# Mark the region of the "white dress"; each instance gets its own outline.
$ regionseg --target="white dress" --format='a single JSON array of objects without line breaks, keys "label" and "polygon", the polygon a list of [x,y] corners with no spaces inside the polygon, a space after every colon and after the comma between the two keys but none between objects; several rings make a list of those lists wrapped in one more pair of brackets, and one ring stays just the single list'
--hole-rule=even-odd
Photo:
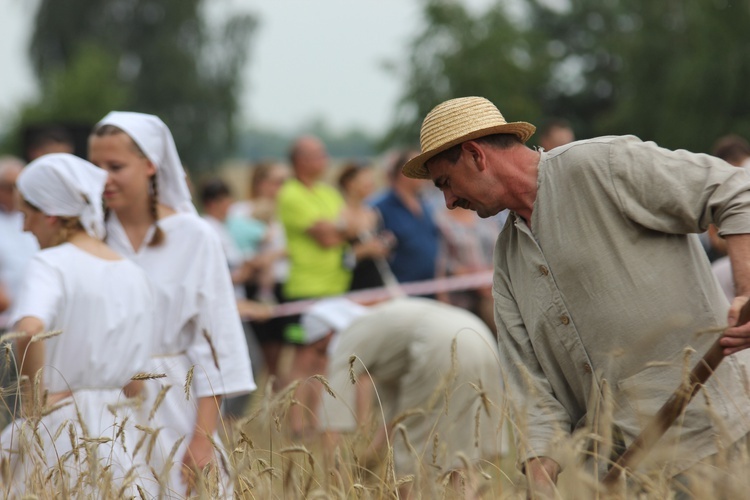
[{"label": "white dress", "polygon": [[[159,246],[143,245],[135,252],[115,214],[111,213],[107,223],[108,244],[116,250],[131,259],[146,271],[156,290],[156,331],[151,371],[166,374],[166,378],[151,380],[147,385],[147,399],[139,423],[154,429],[160,428],[157,448],[152,455],[150,465],[161,474],[169,467],[169,490],[161,493],[182,498],[186,491],[179,465],[191,440],[196,419],[197,398],[218,395],[230,397],[248,393],[256,388],[251,370],[249,354],[237,308],[230,276],[219,239],[207,223],[194,213],[178,213],[158,221],[166,240]],[[151,412],[159,393],[167,390],[153,417]],[[168,457],[174,444],[184,436],[183,442],[168,461]],[[184,390],[190,371],[193,376],[188,390]],[[150,239],[153,226],[146,239]],[[215,436],[216,444],[222,442]]]},{"label": "white dress", "polygon": [[[35,427],[33,419],[18,419],[7,426],[0,437],[3,456],[9,458],[13,468],[14,490],[24,491],[24,483],[31,484],[40,476],[45,478],[63,457],[65,470],[70,474],[70,481],[56,484],[72,486],[81,470],[93,475],[110,472],[116,485],[134,465],[132,454],[139,432],[125,422],[134,421],[122,389],[136,373],[148,370],[153,332],[153,290],[144,272],[127,259],[105,260],[92,255],[69,243],[39,251],[30,262],[11,318],[14,324],[24,317],[35,317],[42,321],[46,331],[63,330],[60,335],[45,340],[44,388],[52,394],[71,390],[73,396],[61,401],[69,404],[41,418]],[[81,448],[73,452],[72,440],[77,448],[88,443],[97,449],[98,469],[92,468]],[[140,468],[135,471],[138,478],[149,478],[147,470]],[[70,423],[75,436],[68,435]]]}]

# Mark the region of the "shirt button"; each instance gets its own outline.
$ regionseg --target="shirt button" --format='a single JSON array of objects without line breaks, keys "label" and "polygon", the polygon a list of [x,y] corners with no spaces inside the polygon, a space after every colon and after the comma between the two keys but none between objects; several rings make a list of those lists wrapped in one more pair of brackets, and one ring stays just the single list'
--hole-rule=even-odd
[{"label": "shirt button", "polygon": [[584,372],[589,374],[592,373],[592,368],[590,364],[588,363],[584,363],[583,368]]},{"label": "shirt button", "polygon": [[563,315],[560,317],[560,321],[561,321],[563,325],[567,325],[570,323],[570,319],[567,315]]},{"label": "shirt button", "polygon": [[547,276],[549,273],[549,271],[547,267],[543,265],[542,265],[540,266],[539,267],[539,271],[543,274],[541,275]]}]

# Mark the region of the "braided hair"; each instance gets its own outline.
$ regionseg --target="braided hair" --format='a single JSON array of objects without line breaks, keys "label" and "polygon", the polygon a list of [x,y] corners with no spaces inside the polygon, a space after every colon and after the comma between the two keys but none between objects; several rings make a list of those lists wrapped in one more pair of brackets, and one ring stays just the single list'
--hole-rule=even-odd
[{"label": "braided hair", "polygon": [[150,197],[150,212],[154,221],[155,229],[154,233],[147,246],[158,246],[162,244],[165,238],[164,233],[158,225],[158,188],[157,175],[152,175],[150,183],[151,190]]},{"label": "braided hair", "polygon": [[80,231],[85,231],[78,217],[68,217],[58,216],[58,220],[60,221],[61,225],[56,239],[55,246],[68,242],[72,236]]}]

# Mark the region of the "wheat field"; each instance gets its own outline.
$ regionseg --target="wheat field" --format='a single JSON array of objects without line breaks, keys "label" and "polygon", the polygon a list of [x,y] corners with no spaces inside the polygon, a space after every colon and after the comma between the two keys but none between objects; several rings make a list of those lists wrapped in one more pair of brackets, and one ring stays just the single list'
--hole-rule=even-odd
[{"label": "wheat field", "polygon": [[[516,464],[512,443],[508,453],[471,463],[459,454],[456,459],[464,466],[453,471],[445,471],[431,465],[428,451],[415,452],[414,461],[421,463],[416,474],[400,475],[394,466],[392,450],[387,448],[375,456],[365,454],[376,428],[385,424],[377,416],[361,425],[358,432],[345,436],[331,453],[327,453],[320,433],[292,436],[288,423],[290,409],[299,403],[294,396],[299,384],[316,383],[326,390],[326,378],[318,376],[306,381],[299,381],[277,393],[273,393],[271,381],[266,380],[253,395],[242,417],[234,421],[222,420],[219,433],[221,439],[214,444],[224,457],[218,465],[200,474],[190,498],[220,498],[218,477],[221,471],[228,475],[234,488],[233,497],[240,499],[392,499],[405,497],[431,499],[522,499],[528,496],[525,479]],[[28,462],[22,485],[12,474],[8,451],[4,446],[0,471],[4,497],[48,499],[55,498],[159,498],[165,491],[150,495],[143,482],[153,485],[164,481],[164,471],[137,469],[117,471],[101,451],[121,439],[124,432],[137,432],[137,453],[149,457],[158,429],[128,426],[124,421],[107,436],[90,436],[75,418],[56,429],[41,429],[39,425],[44,416],[63,409],[45,404],[45,394],[33,396],[33,410],[22,424],[25,430],[17,445]],[[555,494],[555,498],[628,498],[651,499],[687,498],[685,486],[689,484],[696,498],[743,498],[750,489],[750,461],[745,444],[722,449],[718,455],[685,473],[679,481],[670,480],[659,465],[658,458],[669,455],[669,449],[657,445],[645,467],[632,472],[611,491],[603,487],[594,471],[597,465],[610,463],[611,436],[602,436],[585,427],[567,436],[561,436],[557,445],[563,468]],[[496,435],[475,435],[474,447],[487,440],[512,442],[511,427],[523,438],[524,419],[511,419],[509,409],[524,399],[520,395],[504,394],[504,401],[487,401],[496,425]],[[53,433],[55,438],[70,440],[70,450],[52,463],[41,453],[42,431]],[[8,405],[12,395],[18,392],[18,383],[7,383],[3,388],[4,404]],[[394,434],[405,431],[397,422],[386,422],[395,428]],[[6,338],[4,348],[6,358],[13,355]],[[311,418],[314,410],[302,408]],[[474,417],[467,419],[467,425],[473,425]],[[38,387],[39,380],[29,382]]]}]

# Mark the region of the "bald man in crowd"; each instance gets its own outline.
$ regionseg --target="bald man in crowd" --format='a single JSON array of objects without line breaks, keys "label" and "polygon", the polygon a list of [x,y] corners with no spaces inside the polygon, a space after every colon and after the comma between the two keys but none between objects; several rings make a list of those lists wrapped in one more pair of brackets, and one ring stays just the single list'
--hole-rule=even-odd
[{"label": "bald man in crowd", "polygon": [[575,140],[575,135],[571,124],[567,120],[560,118],[550,118],[540,127],[538,143],[546,152],[560,146],[567,144]]},{"label": "bald man in crowd", "polygon": [[[285,182],[278,195],[278,213],[286,234],[290,272],[282,291],[285,301],[319,298],[341,294],[348,289],[352,273],[346,268],[344,259],[347,248],[347,229],[342,223],[344,200],[337,190],[323,181],[329,165],[329,158],[325,145],[315,136],[303,136],[294,141],[290,149],[289,158],[293,171],[293,177]],[[305,346],[303,333],[297,315],[286,319],[284,329],[284,340],[295,347],[295,361],[287,378],[278,385],[295,380],[306,380],[313,373],[308,373],[302,360],[308,355],[309,346]],[[298,436],[311,432],[313,425],[301,411],[299,404],[292,409],[291,425],[293,435]],[[301,385],[297,398],[306,406],[314,408],[317,403],[312,381]]]}]

